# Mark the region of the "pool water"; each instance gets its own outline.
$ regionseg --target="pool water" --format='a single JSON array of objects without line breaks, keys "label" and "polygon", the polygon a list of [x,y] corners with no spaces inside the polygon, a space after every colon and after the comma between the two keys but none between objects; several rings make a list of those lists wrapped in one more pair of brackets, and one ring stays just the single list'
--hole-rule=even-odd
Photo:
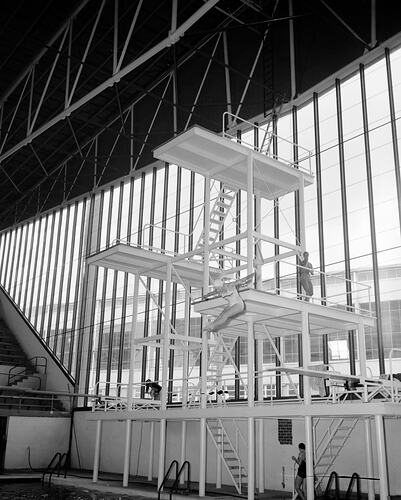
[{"label": "pool water", "polygon": [[139,496],[112,494],[114,493],[105,493],[97,491],[92,491],[81,488],[77,488],[52,485],[49,487],[38,482],[21,482],[19,483],[0,483],[0,499],[3,500],[133,500],[131,499],[139,500],[144,498]]}]

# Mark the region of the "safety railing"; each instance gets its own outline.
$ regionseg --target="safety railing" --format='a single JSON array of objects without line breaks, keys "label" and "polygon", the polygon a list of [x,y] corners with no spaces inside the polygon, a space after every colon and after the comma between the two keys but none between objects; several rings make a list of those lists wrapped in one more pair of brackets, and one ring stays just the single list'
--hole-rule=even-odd
[{"label": "safety railing", "polygon": [[[370,305],[372,304],[371,297],[371,287],[367,284],[343,277],[335,273],[326,273],[314,268],[310,280],[313,286],[313,296],[307,296],[303,290],[299,291],[298,284],[298,272],[303,269],[311,271],[311,268],[306,268],[293,262],[283,260],[281,266],[285,265],[296,269],[293,273],[289,273],[263,281],[263,290],[286,297],[306,300],[312,303],[343,310],[355,312],[362,315],[373,317],[374,315]],[[323,293],[321,283],[324,283],[325,292]]]},{"label": "safety railing", "polygon": [[[273,158],[286,164],[305,171],[310,174],[312,173],[312,151],[305,148],[294,142],[279,136],[268,130],[262,126],[258,126],[230,112],[224,112],[222,118],[222,136],[232,140],[237,141],[236,131],[239,127],[243,131],[252,131],[257,130],[258,134],[263,137],[260,148],[253,143],[253,133],[251,134],[252,138],[250,141],[244,140],[245,134],[243,133],[240,143],[245,146],[255,151]],[[297,150],[298,158],[295,160],[292,153]],[[273,142],[277,146],[275,152],[273,152],[272,146]],[[231,132],[235,127],[235,134]]]},{"label": "safety railing", "polygon": [[119,411],[128,410],[151,409],[160,408],[161,404],[160,400],[155,400],[150,397],[141,397],[141,389],[146,383],[144,382],[132,384],[132,404],[130,409],[128,406],[128,402],[129,384],[125,383],[120,383],[112,381],[98,381],[92,388],[92,395],[91,399],[92,411]]}]

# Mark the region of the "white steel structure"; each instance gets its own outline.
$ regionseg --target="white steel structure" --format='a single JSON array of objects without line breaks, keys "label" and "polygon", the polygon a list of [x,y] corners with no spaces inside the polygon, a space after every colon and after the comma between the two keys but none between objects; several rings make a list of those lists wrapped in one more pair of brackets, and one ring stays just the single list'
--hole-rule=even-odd
[{"label": "white steel structure", "polygon": [[[195,126],[157,148],[154,153],[156,158],[194,171],[206,178],[205,200],[203,216],[204,226],[198,241],[191,241],[190,235],[176,234],[182,241],[180,253],[169,253],[156,245],[151,247],[120,241],[88,258],[88,263],[135,274],[135,288],[130,366],[128,385],[120,386],[114,395],[101,396],[90,417],[97,425],[93,480],[98,478],[102,424],[104,420],[126,420],[123,484],[128,485],[132,420],[145,420],[159,423],[159,459],[158,480],[160,486],[166,469],[165,454],[167,419],[182,422],[182,450],[185,450],[185,422],[196,419],[200,425],[199,496],[205,496],[207,449],[207,436],[213,442],[238,492],[247,494],[249,500],[253,500],[256,486],[261,492],[264,488],[263,446],[264,441],[262,420],[266,418],[304,418],[306,449],[315,451],[307,453],[307,499],[314,498],[314,474],[324,476],[343,446],[357,419],[363,419],[365,427],[367,470],[373,474],[373,458],[371,450],[371,418],[375,421],[377,460],[380,471],[380,499],[388,500],[386,452],[383,425],[383,415],[400,415],[398,387],[394,382],[369,378],[366,372],[365,327],[372,327],[376,320],[369,312],[341,304],[332,299],[306,301],[298,289],[277,291],[264,285],[264,279],[277,261],[296,256],[305,250],[304,189],[314,181],[309,165],[310,155],[297,146],[299,159],[296,164],[274,156],[272,145],[277,138],[266,131],[259,149],[235,141],[227,132],[221,136]],[[217,332],[203,331],[201,338],[191,335],[189,318],[185,322],[185,335],[178,334],[171,322],[171,291],[173,283],[178,283],[186,289],[185,315],[200,313],[204,323],[220,314],[226,305],[224,298],[217,296],[204,299],[210,285],[218,276],[233,280],[254,274],[253,283],[238,289],[246,309]],[[311,367],[310,337],[340,330],[357,330],[359,346],[359,374],[354,376],[330,371],[329,367]],[[299,229],[296,244],[261,233],[261,199],[274,200],[293,191],[299,195]],[[270,376],[286,376],[294,388],[293,376],[303,376],[303,390],[295,402],[264,400],[261,385],[254,383],[269,375],[262,370],[263,359],[255,365],[255,342],[258,346],[258,361],[264,342],[271,343],[281,364]],[[139,338],[135,334],[139,282],[145,276],[165,281],[164,299],[153,298],[162,312],[164,324],[162,334]],[[160,402],[143,398],[143,382],[135,375],[135,362],[144,345],[160,349],[162,371],[159,381],[163,388]],[[182,367],[181,404],[168,404],[168,362],[171,349],[189,353]],[[284,366],[273,341],[276,337],[299,333],[302,340],[302,367]],[[246,230],[224,239],[224,223],[231,208],[235,193],[240,190],[246,194]],[[225,421],[232,418],[247,421],[247,456],[240,457]],[[355,383],[352,390],[336,392],[334,386],[330,394],[312,397],[312,380],[329,380],[332,384]],[[241,405],[224,400],[228,377],[238,379],[248,401]],[[231,353],[239,336],[247,342],[247,373],[239,374]],[[318,440],[314,433],[316,420],[332,418],[336,420]],[[211,183],[220,182],[219,196],[211,201]],[[369,499],[374,499],[374,488],[370,482]],[[231,124],[239,118],[229,116]],[[269,246],[277,251],[265,251]]]}]

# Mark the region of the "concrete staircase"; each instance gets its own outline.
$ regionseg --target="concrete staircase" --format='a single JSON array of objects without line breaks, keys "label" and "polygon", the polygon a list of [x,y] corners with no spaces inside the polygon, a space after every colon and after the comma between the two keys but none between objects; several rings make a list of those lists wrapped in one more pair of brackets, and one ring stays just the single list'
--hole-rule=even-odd
[{"label": "concrete staircase", "polygon": [[29,359],[15,338],[12,332],[4,320],[0,319],[0,413],[9,415],[30,412],[45,412],[64,411],[62,404],[56,397],[50,395],[31,392],[29,390],[39,391],[44,389],[43,384],[46,374],[46,368],[47,362],[46,358],[35,358]]}]

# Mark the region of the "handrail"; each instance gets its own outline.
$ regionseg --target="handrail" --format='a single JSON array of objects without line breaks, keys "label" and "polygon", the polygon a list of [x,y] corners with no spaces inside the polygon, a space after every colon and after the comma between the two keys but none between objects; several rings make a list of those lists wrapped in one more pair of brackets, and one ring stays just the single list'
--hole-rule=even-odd
[{"label": "handrail", "polygon": [[[47,358],[43,356],[36,356],[29,359],[28,361],[32,366],[27,367],[27,366],[22,367],[20,371],[13,373],[14,369],[21,368],[21,364],[17,364],[11,367],[8,373],[8,379],[7,384],[10,385],[15,378],[28,374],[33,377],[39,379],[39,386],[37,390],[41,389],[42,380],[39,375],[35,375],[37,368],[44,368],[43,374],[47,374]],[[37,360],[44,360],[44,364],[39,364]],[[36,363],[31,363],[34,359]],[[34,373],[28,373],[32,371],[33,368]]]},{"label": "handrail", "polygon": [[179,482],[179,480],[186,467],[187,467],[187,475],[186,488],[181,490],[183,492],[187,494],[189,494],[190,490],[190,486],[191,482],[190,477],[190,465],[189,461],[184,461],[184,462],[179,470],[177,474],[177,476],[173,484],[170,489],[170,500],[172,500],[172,495],[179,490],[178,486]]},{"label": "handrail", "polygon": [[335,480],[335,496],[336,500],[340,500],[339,481],[339,477],[337,473],[338,472],[332,471],[329,477],[329,479],[325,490],[324,497],[325,500],[329,499],[329,494],[332,484],[333,480]]},{"label": "handrail", "polygon": [[[44,484],[46,474],[49,474],[48,485],[50,485],[52,476],[57,469],[58,472],[58,476],[60,475],[61,465],[62,467],[63,460],[64,458],[64,466],[66,466],[68,456],[68,452],[66,452],[62,454],[60,452],[56,452],[54,456],[52,458],[49,464],[46,468],[42,475],[42,479],[41,480],[42,484]],[[66,469],[65,471],[65,477],[66,475]]]},{"label": "handrail", "polygon": [[[296,148],[305,152],[305,156],[302,157],[295,161],[289,159],[279,158],[276,154],[275,157],[277,159],[282,160],[289,164],[294,166],[311,174],[312,172],[311,163],[312,151],[305,148],[294,142],[284,138],[277,135],[270,131],[270,137],[274,137],[281,141],[286,142],[292,146]],[[255,126],[255,124],[248,121],[235,114],[225,111],[222,116],[222,136],[229,138],[234,138],[231,134],[226,131],[226,118],[229,117],[228,123],[234,123],[239,121],[249,126],[249,130],[255,130],[256,127],[259,130],[264,130],[262,126]],[[264,153],[267,155],[269,153],[268,148],[264,151],[263,148],[255,148],[254,144],[248,144],[241,139],[241,143],[248,145],[253,149],[263,154]],[[308,168],[298,164],[303,161],[308,161]]]},{"label": "handrail", "polygon": [[354,472],[351,477],[346,493],[345,500],[349,499],[351,496],[353,487],[355,482],[356,482],[357,488],[357,500],[361,500],[360,478],[359,474],[355,472]]},{"label": "handrail", "polygon": [[173,460],[170,465],[163,479],[159,488],[158,489],[158,500],[160,500],[160,498],[161,492],[164,486],[164,485],[168,479],[173,466],[175,466],[176,470],[176,479],[178,475],[178,462],[177,460]]}]

